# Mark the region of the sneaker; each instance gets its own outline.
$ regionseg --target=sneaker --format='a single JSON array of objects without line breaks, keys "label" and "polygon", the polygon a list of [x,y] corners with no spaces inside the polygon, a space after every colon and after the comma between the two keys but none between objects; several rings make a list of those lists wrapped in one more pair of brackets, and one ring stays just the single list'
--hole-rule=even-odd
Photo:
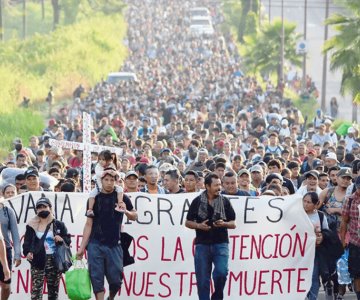
[{"label": "sneaker", "polygon": [[339,295],[336,297],[336,300],[343,300],[344,299],[343,296]]},{"label": "sneaker", "polygon": [[[324,284],[325,294],[327,296],[331,296],[332,298],[333,294],[333,287],[330,281],[329,281]],[[326,299],[328,299],[327,297]]]}]

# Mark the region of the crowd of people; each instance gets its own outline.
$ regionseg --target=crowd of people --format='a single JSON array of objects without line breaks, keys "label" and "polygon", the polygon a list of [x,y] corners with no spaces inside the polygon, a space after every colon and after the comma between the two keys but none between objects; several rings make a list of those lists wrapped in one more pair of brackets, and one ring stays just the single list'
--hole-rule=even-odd
[{"label": "crowd of people", "polygon": [[[314,225],[319,246],[326,237],[321,230],[328,230],[338,233],[344,246],[350,245],[349,269],[354,281],[354,291],[360,300],[360,242],[359,238],[360,170],[360,141],[359,128],[355,125],[348,127],[344,135],[337,134],[332,127],[333,120],[318,110],[314,119],[310,120],[287,99],[283,98],[284,84],[275,85],[268,81],[265,87],[250,76],[246,76],[241,69],[241,57],[237,51],[234,38],[229,34],[222,34],[219,28],[223,21],[220,5],[217,1],[196,1],[196,6],[207,6],[211,13],[216,34],[209,36],[196,36],[190,30],[190,9],[195,5],[193,1],[148,0],[144,1],[129,1],[127,10],[128,32],[126,43],[130,55],[120,70],[136,73],[138,80],[110,84],[103,80],[87,91],[80,85],[75,89],[73,105],[61,107],[54,118],[50,119],[41,136],[31,136],[27,142],[15,137],[12,151],[3,162],[0,171],[3,176],[2,196],[6,199],[23,192],[49,190],[57,192],[82,192],[83,153],[79,150],[63,149],[49,145],[49,139],[83,142],[82,112],[90,113],[92,120],[91,143],[122,148],[122,155],[118,156],[108,151],[91,154],[93,178],[93,188],[99,187],[106,170],[111,168],[118,187],[114,200],[120,206],[127,193],[139,191],[152,194],[200,192],[204,190],[212,195],[212,200],[227,198],[219,195],[258,196],[280,196],[298,194],[304,199],[304,207]],[[324,285],[333,291],[335,299],[342,299],[347,287],[337,283],[335,261],[327,262],[327,272],[323,266],[324,252],[316,251],[313,285],[307,299],[317,299],[321,278]],[[187,227],[196,229],[199,245],[209,237],[200,231],[208,232],[217,227],[234,228],[235,215],[227,204],[226,212],[221,215],[229,222],[212,225],[204,224],[207,216],[188,215]],[[15,249],[15,265],[20,264],[20,248],[14,227],[0,216],[6,248],[11,254],[10,231]],[[94,222],[91,214],[99,209],[95,202],[88,206],[89,227]],[[208,286],[198,290],[200,299],[209,299]],[[44,200],[37,208],[47,210],[52,207]],[[211,275],[202,273],[198,279],[204,281]],[[209,190],[219,179],[219,190]],[[337,115],[337,104],[332,103],[333,116]],[[222,232],[221,241],[226,243],[227,233]],[[14,213],[4,205],[11,220]],[[126,202],[127,211],[132,212],[132,205]],[[58,240],[66,239],[66,231]],[[317,211],[322,211],[325,216],[319,217]],[[202,257],[206,248],[199,248]],[[78,255],[82,256],[86,242]],[[117,282],[110,291],[119,287]],[[102,286],[96,285],[101,294]],[[97,191],[91,195],[97,199]],[[201,196],[197,202],[204,203]],[[51,261],[41,262],[51,265]],[[4,227],[10,224],[10,229]]]}]

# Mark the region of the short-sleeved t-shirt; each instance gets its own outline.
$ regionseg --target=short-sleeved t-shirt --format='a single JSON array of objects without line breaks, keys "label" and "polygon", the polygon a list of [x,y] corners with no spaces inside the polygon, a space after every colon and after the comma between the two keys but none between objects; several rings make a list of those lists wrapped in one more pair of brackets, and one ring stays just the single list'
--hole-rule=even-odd
[{"label": "short-sleeved t-shirt", "polygon": [[[228,234],[227,228],[217,228],[213,227],[208,231],[196,230],[195,244],[210,244],[225,243],[229,243]],[[205,219],[201,219],[198,214],[199,208],[201,201],[201,197],[199,196],[192,201],[187,216],[187,220],[196,222],[201,223],[207,219]],[[226,222],[235,220],[236,215],[231,203],[227,197],[223,197],[225,213],[226,217]],[[211,220],[213,216],[214,212],[213,207],[208,203],[208,215],[207,220]]]},{"label": "short-sleeved t-shirt", "polygon": [[[95,197],[95,201],[93,209],[94,213],[92,229],[90,237],[90,241],[94,240],[108,246],[114,246],[118,244],[120,240],[120,236],[121,224],[123,220],[124,213],[117,212],[115,209],[117,202],[117,192],[115,191],[109,194],[100,193]],[[125,202],[126,208],[129,211],[133,210],[133,206],[128,196],[124,195],[122,200]]]}]

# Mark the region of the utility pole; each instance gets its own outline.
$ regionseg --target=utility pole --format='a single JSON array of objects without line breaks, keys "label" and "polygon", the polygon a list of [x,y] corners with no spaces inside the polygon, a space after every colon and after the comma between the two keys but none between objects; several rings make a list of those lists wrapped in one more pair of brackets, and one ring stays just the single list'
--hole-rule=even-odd
[{"label": "utility pole", "polygon": [[269,23],[271,23],[271,0],[269,0]]},{"label": "utility pole", "polygon": [[[303,67],[302,87],[304,93],[305,92],[307,87],[306,76],[306,71],[307,73],[306,66],[306,55],[307,55],[306,51],[304,51],[303,56],[303,64],[302,69]],[[307,0],[304,0],[304,40],[306,43],[307,37]]]},{"label": "utility pole", "polygon": [[4,41],[4,32],[3,15],[3,0],[0,0],[0,42]]},{"label": "utility pole", "polygon": [[281,18],[282,22],[281,33],[281,41],[280,58],[281,62],[280,71],[280,75],[278,79],[278,83],[280,83],[284,78],[284,64],[285,40],[284,20],[284,0],[281,0]]},{"label": "utility pole", "polygon": [[23,34],[23,38],[25,41],[26,37],[26,0],[23,0],[23,9],[22,16]]},{"label": "utility pole", "polygon": [[[327,71],[327,53],[325,52],[323,56],[323,63],[322,78],[322,82],[321,101],[321,109],[324,113],[326,110],[326,91]],[[329,0],[326,0],[325,16],[325,20],[327,20],[329,16]],[[328,26],[326,23],[325,27],[324,38],[324,43],[327,41],[328,37]]]}]

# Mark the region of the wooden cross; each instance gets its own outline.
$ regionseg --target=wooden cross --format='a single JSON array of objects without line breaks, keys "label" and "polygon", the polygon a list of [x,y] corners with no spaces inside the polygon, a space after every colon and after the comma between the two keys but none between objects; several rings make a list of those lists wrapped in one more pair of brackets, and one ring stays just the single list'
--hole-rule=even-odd
[{"label": "wooden cross", "polygon": [[91,131],[92,127],[90,114],[83,112],[83,143],[61,140],[49,139],[49,144],[56,147],[61,148],[77,150],[83,151],[83,192],[88,194],[91,190],[91,152],[100,152],[106,150],[121,156],[123,152],[121,148],[111,147],[91,144]]}]

